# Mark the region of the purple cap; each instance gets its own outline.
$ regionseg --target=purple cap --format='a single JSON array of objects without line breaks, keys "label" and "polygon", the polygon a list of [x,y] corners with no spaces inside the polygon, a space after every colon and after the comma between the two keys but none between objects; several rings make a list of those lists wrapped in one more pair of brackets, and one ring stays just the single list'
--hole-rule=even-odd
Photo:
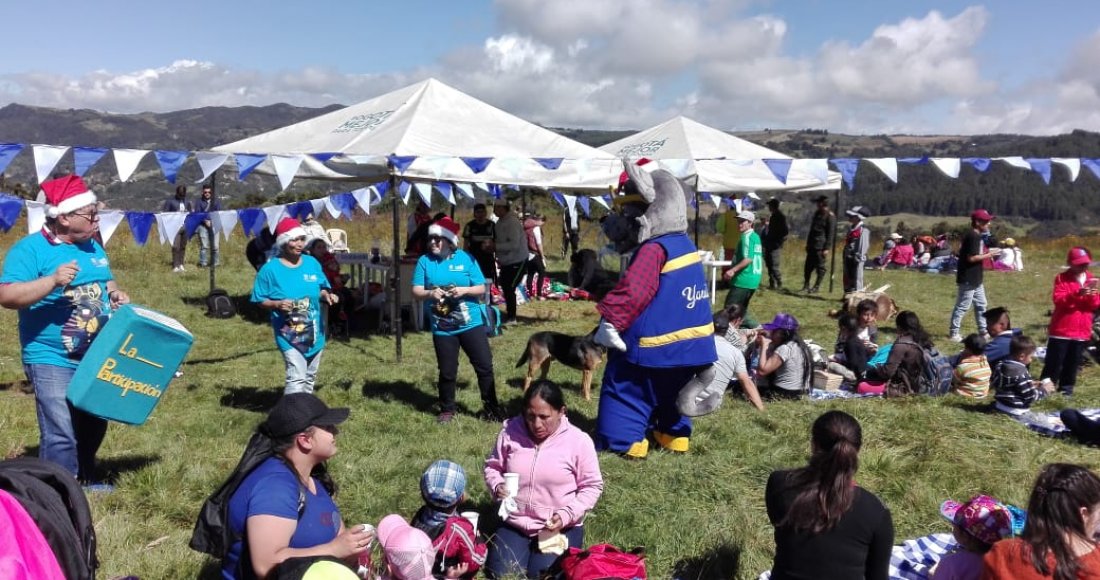
[{"label": "purple cap", "polygon": [[761,328],[769,331],[779,329],[793,331],[797,331],[799,327],[799,323],[793,315],[787,313],[779,312],[771,322],[763,324]]}]

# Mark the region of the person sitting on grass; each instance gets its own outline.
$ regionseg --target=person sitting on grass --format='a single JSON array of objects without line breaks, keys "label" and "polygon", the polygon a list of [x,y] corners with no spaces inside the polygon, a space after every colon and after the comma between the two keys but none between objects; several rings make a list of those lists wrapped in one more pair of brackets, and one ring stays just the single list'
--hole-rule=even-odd
[{"label": "person sitting on grass", "polygon": [[983,569],[982,562],[983,557],[995,543],[1013,535],[1013,514],[1005,505],[986,495],[978,495],[961,504],[950,500],[943,503],[940,510],[942,516],[953,524],[953,535],[958,545],[958,549],[942,558],[935,568],[930,580],[979,580]]},{"label": "person sitting on grass", "polygon": [[759,381],[767,386],[760,390],[773,397],[796,398],[810,391],[812,380],[812,353],[798,333],[799,321],[792,315],[781,312],[774,317],[773,321],[760,326],[764,332],[757,335],[756,349],[759,354],[759,364],[756,370]]},{"label": "person sitting on grass", "polygon": [[827,363],[827,370],[843,377],[846,382],[854,384],[864,376],[867,368],[869,353],[864,341],[859,338],[859,322],[851,313],[845,312],[840,314],[837,320],[838,326],[838,333],[835,352]]},{"label": "person sitting on grass", "polygon": [[987,327],[988,338],[984,352],[991,367],[995,368],[998,363],[1009,355],[1009,348],[1010,342],[1013,337],[1021,334],[1020,329],[1012,329],[1009,311],[1006,307],[997,307],[988,310],[983,314]]},{"label": "person sitting on grass", "polygon": [[863,299],[857,304],[856,311],[857,321],[859,325],[857,336],[863,343],[869,354],[874,354],[878,349],[878,333],[877,324],[878,305],[873,299]]},{"label": "person sitting on grass", "polygon": [[910,241],[896,234],[891,234],[891,238],[898,236],[897,244],[883,256],[881,257],[880,266],[880,270],[891,269],[905,269],[911,267],[914,261],[914,247]]},{"label": "person sitting on grass", "polygon": [[896,317],[897,338],[890,348],[886,361],[883,365],[870,365],[866,373],[868,381],[885,382],[885,391],[887,396],[902,396],[920,393],[919,383],[924,370],[924,350],[935,347],[927,333],[923,328],[917,314],[911,311],[903,311]]},{"label": "person sitting on grass", "polygon": [[725,340],[735,347],[738,350],[743,353],[748,349],[752,341],[757,335],[757,329],[745,329],[740,327],[744,320],[745,312],[744,306],[740,304],[733,304],[721,311],[725,314],[728,325],[724,335]]},{"label": "person sitting on grass", "polygon": [[962,342],[964,348],[954,369],[952,380],[952,392],[968,398],[981,399],[988,395],[992,370],[984,353],[986,342],[978,333],[970,333]]},{"label": "person sitting on grass", "polygon": [[1030,407],[1055,389],[1051,383],[1040,383],[1032,378],[1028,369],[1036,348],[1035,342],[1024,334],[1011,338],[1009,355],[994,367],[992,383],[996,391],[994,409],[1009,415],[1018,421],[1045,424],[1049,422],[1045,416],[1030,411]]},{"label": "person sitting on grass", "polygon": [[[756,409],[764,411],[764,405],[749,373],[743,353],[726,339],[729,324],[729,320],[725,311],[719,311],[713,316],[714,338],[718,358],[711,368],[713,374],[700,373],[681,390],[676,403],[681,413],[690,417],[701,416],[715,411],[721,404],[725,392],[735,380]],[[742,308],[739,304],[734,307]]]},{"label": "person sitting on grass", "polygon": [[[399,514],[389,514],[378,523],[377,534],[384,558],[385,571],[377,580],[434,580],[432,570],[435,551],[431,541],[423,531],[411,526]],[[462,566],[447,570],[443,578],[457,578],[463,573]]]},{"label": "person sitting on grass", "polygon": [[457,513],[457,508],[465,499],[466,474],[460,464],[447,460],[436,460],[426,469],[420,480],[421,495],[425,503],[414,516],[411,525],[427,534],[436,552],[434,570],[438,573],[446,572],[448,578],[473,578],[485,561],[488,548],[484,542],[480,542],[474,524]]}]

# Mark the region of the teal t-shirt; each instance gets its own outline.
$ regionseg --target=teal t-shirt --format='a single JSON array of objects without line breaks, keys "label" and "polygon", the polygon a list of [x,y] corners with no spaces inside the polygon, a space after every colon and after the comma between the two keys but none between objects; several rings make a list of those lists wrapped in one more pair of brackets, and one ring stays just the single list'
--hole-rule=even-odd
[{"label": "teal t-shirt", "polygon": [[747,258],[751,260],[750,264],[736,274],[733,280],[734,287],[754,290],[758,288],[762,277],[763,269],[763,254],[761,241],[756,231],[750,230],[742,233],[739,242],[733,261],[736,264]]},{"label": "teal t-shirt", "polygon": [[[485,281],[480,269],[468,253],[457,249],[446,259],[442,260],[430,253],[420,257],[413,274],[412,286],[422,286],[427,289],[452,286],[463,287],[482,285]],[[441,335],[455,335],[482,325],[483,319],[479,298],[468,295],[458,299],[449,299],[438,303],[429,299],[428,309],[433,333]]]},{"label": "teal t-shirt", "polygon": [[92,341],[109,318],[111,313],[106,283],[113,279],[108,258],[100,244],[93,240],[74,244],[51,240],[43,231],[24,237],[11,248],[5,258],[0,283],[29,282],[54,273],[60,265],[76,260],[79,269],[73,281],[63,288],[56,288],[43,299],[28,307],[19,310],[19,331],[23,362],[27,364],[44,364],[73,368],[77,366]]},{"label": "teal t-shirt", "polygon": [[295,305],[289,314],[280,310],[271,310],[270,317],[277,345],[281,351],[296,349],[306,357],[311,358],[323,349],[325,342],[325,330],[321,322],[321,290],[331,288],[317,259],[303,254],[297,266],[291,267],[278,258],[271,259],[261,268],[256,277],[251,297],[252,302],[259,303],[265,300],[293,300]]}]

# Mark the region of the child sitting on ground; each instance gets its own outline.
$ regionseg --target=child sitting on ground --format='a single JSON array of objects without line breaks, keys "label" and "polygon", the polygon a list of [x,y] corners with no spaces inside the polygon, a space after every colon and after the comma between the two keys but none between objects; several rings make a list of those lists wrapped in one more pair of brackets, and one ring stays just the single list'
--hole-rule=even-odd
[{"label": "child sitting on ground", "polygon": [[[380,521],[377,528],[377,536],[384,556],[385,570],[378,580],[433,580],[432,570],[434,551],[431,541],[423,531],[412,527],[398,514],[389,514]],[[448,571],[447,578],[457,578],[464,570],[457,568]]]},{"label": "child sitting on ground", "polygon": [[979,495],[962,504],[950,500],[943,503],[940,510],[942,516],[953,524],[953,534],[958,544],[958,550],[945,556],[940,560],[931,576],[931,580],[979,580],[983,567],[983,557],[997,541],[1013,536],[1013,515],[1005,505],[988,496]]},{"label": "child sitting on ground", "polygon": [[414,516],[411,525],[427,534],[435,551],[433,572],[437,577],[460,578],[473,578],[486,560],[487,545],[479,540],[476,529],[471,522],[457,513],[457,507],[465,498],[466,475],[462,467],[456,463],[448,460],[437,460],[430,465],[423,474],[420,481],[421,494],[425,503]]},{"label": "child sitting on ground", "polygon": [[1010,340],[1009,355],[993,368],[992,383],[996,390],[994,408],[1011,416],[1018,421],[1045,425],[1049,423],[1046,417],[1029,411],[1033,404],[1054,390],[1053,384],[1041,383],[1032,379],[1027,366],[1032,360],[1036,347],[1032,339],[1024,335],[1017,335]]},{"label": "child sitting on ground", "polygon": [[745,309],[743,305],[736,303],[729,306],[723,311],[727,318],[729,325],[724,335],[725,339],[740,351],[745,353],[757,335],[756,329],[742,329],[741,325],[744,319]]},{"label": "child sitting on ground", "polygon": [[952,389],[954,393],[971,398],[979,399],[984,398],[988,395],[992,370],[984,353],[986,342],[978,333],[971,333],[962,342],[964,348],[954,369],[952,380]]},{"label": "child sitting on ground", "polygon": [[857,320],[859,324],[859,329],[857,335],[860,340],[862,340],[869,354],[874,354],[879,348],[877,343],[878,337],[878,333],[876,324],[878,311],[878,305],[874,300],[868,299],[864,299],[857,304],[856,311]]},{"label": "child sitting on ground", "polygon": [[869,353],[865,343],[859,336],[860,327],[859,322],[851,313],[845,312],[838,315],[838,334],[834,353],[827,363],[827,370],[833,373],[841,375],[847,383],[854,384],[861,380],[866,370]]}]

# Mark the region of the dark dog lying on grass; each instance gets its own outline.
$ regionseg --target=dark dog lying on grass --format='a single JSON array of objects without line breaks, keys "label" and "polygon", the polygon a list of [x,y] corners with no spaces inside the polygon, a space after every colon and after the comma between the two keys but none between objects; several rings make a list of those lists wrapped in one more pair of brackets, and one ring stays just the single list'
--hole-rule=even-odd
[{"label": "dark dog lying on grass", "polygon": [[561,333],[548,331],[534,333],[529,338],[523,354],[517,363],[516,369],[527,363],[528,367],[524,384],[524,392],[530,387],[537,369],[541,368],[541,379],[546,379],[552,361],[557,360],[568,366],[582,371],[582,392],[585,400],[590,400],[590,390],[594,371],[602,361],[606,351],[606,347],[596,344],[593,339],[595,330],[583,336],[575,337]]}]

